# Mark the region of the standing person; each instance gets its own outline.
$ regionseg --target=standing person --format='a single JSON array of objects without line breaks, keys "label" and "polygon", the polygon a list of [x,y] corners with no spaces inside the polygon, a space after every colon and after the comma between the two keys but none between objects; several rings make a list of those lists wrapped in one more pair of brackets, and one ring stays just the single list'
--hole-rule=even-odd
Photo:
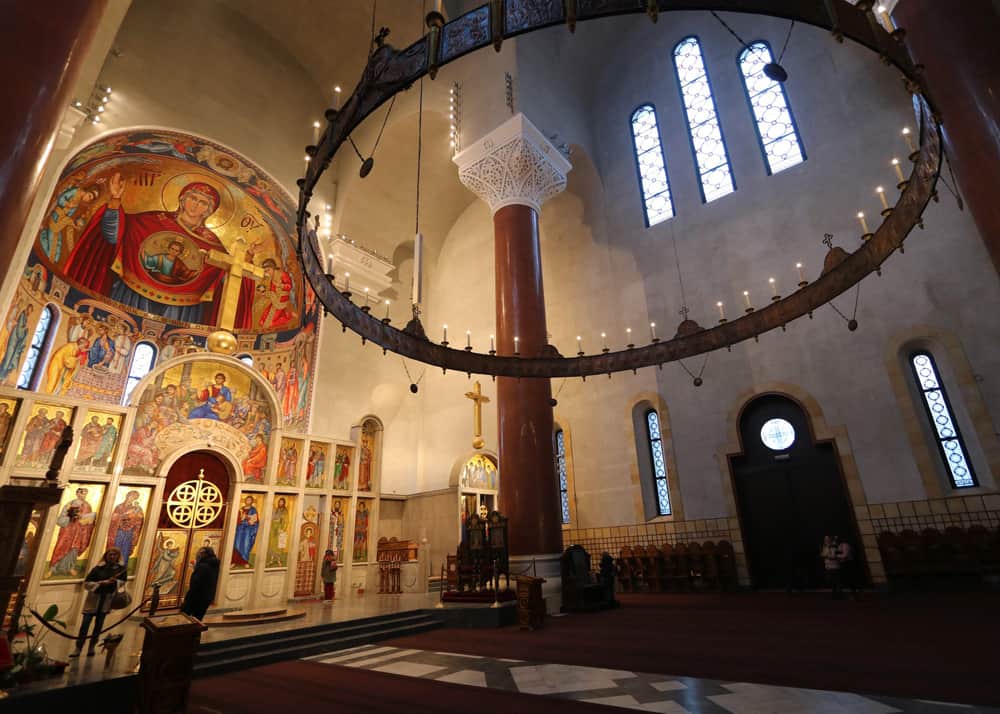
[{"label": "standing person", "polygon": [[117,591],[124,588],[127,577],[126,569],[122,561],[121,553],[118,548],[112,547],[105,552],[101,560],[88,574],[83,584],[87,594],[84,604],[82,620],[74,651],[68,656],[74,658],[80,656],[83,645],[86,640],[91,622],[95,623],[88,650],[87,656],[95,655],[97,642],[102,630],[107,613],[111,610],[112,598]]},{"label": "standing person", "polygon": [[820,556],[823,560],[826,576],[831,587],[833,599],[840,599],[840,561],[838,557],[838,544],[835,536],[825,536],[823,545]]},{"label": "standing person", "polygon": [[197,553],[195,567],[181,608],[181,612],[192,616],[200,620],[204,618],[208,608],[215,597],[220,567],[220,562],[213,548],[209,546],[203,546]]},{"label": "standing person", "polygon": [[852,599],[856,596],[858,589],[858,575],[856,566],[853,556],[853,549],[846,539],[840,539],[836,537],[839,541],[837,552],[837,558],[840,566],[841,580],[845,588],[850,588],[852,595]]},{"label": "standing person", "polygon": [[335,588],[338,564],[333,549],[326,549],[324,557],[321,572],[321,576],[324,586],[324,603],[332,603],[335,597]]}]

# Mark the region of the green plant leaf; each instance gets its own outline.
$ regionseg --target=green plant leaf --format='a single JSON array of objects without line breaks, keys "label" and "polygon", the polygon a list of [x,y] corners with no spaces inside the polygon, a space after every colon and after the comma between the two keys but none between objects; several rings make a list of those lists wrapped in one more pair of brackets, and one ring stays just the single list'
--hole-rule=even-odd
[{"label": "green plant leaf", "polygon": [[45,621],[50,621],[54,619],[58,613],[59,609],[57,604],[51,604],[46,610],[43,615],[42,619]]}]

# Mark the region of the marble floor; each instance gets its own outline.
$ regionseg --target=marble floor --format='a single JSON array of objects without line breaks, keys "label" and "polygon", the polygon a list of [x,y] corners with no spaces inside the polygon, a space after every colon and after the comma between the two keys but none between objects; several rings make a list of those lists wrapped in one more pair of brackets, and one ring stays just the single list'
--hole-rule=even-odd
[{"label": "marble floor", "polygon": [[313,662],[472,686],[493,688],[526,694],[550,696],[636,710],[674,714],[886,714],[898,712],[909,714],[943,714],[1000,712],[1000,710],[921,700],[912,700],[850,693],[694,678],[558,664],[552,664],[384,646],[373,644],[307,658]]}]

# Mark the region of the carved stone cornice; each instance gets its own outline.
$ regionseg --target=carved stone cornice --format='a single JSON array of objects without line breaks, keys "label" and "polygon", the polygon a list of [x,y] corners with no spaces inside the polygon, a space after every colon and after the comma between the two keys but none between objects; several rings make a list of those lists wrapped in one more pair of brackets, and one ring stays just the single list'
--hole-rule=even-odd
[{"label": "carved stone cornice", "polygon": [[573,166],[540,131],[522,114],[518,113],[472,145],[455,156],[453,160],[458,167],[460,182],[487,203],[494,214],[503,207],[511,205],[527,205],[540,212],[542,203],[566,189],[566,175]]}]

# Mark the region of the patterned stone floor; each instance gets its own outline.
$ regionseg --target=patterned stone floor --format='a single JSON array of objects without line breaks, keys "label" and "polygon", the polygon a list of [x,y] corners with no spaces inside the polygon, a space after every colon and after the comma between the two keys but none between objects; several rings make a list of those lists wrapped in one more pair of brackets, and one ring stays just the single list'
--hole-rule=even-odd
[{"label": "patterned stone floor", "polygon": [[552,696],[618,707],[671,714],[888,714],[896,712],[911,714],[944,714],[996,712],[1000,710],[921,700],[911,700],[849,693],[693,678],[567,665],[541,663],[374,645],[365,646],[309,657],[316,662],[472,686],[495,688],[527,694]]}]

